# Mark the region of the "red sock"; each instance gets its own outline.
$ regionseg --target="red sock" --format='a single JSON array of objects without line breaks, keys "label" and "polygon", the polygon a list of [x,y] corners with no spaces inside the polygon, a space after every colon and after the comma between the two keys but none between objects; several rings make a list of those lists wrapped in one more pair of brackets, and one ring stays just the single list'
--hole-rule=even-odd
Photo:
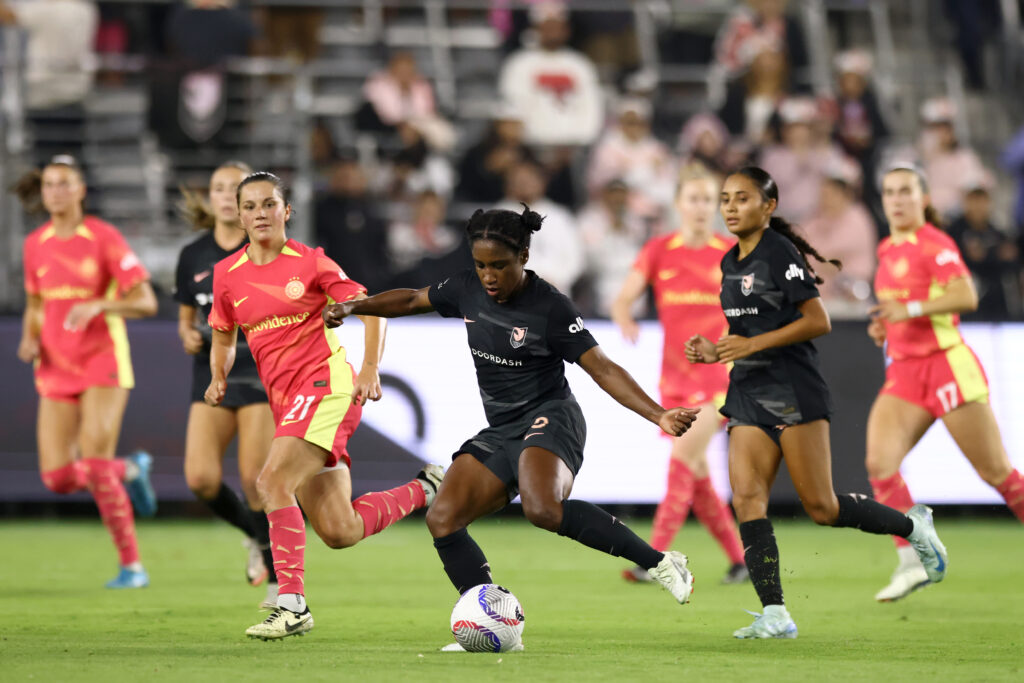
[{"label": "red sock", "polygon": [[692,472],[684,463],[670,457],[665,496],[657,508],[655,513],[650,544],[655,550],[664,551],[670,548],[673,539],[685,521],[693,501],[694,487],[694,480]]},{"label": "red sock", "polygon": [[[914,503],[906,484],[898,470],[896,473],[886,479],[869,479],[876,501],[905,513],[912,507]],[[897,547],[909,546],[909,541],[900,537],[892,536]]]},{"label": "red sock", "polygon": [[86,469],[80,461],[75,461],[62,467],[41,473],[41,477],[44,484],[49,490],[59,494],[67,494],[79,491],[87,488],[88,484]]},{"label": "red sock", "polygon": [[426,505],[425,493],[417,479],[402,486],[387,491],[367,493],[353,501],[353,508],[363,518],[364,526],[363,538],[377,533],[405,517],[413,511]]},{"label": "red sock", "polygon": [[99,510],[102,521],[110,533],[119,553],[120,565],[127,565],[139,561],[138,547],[134,524],[134,517],[132,507],[118,472],[123,476],[123,462],[118,469],[118,462],[96,458],[83,458],[81,463],[86,473],[89,488]]},{"label": "red sock", "polygon": [[274,565],[278,578],[278,594],[287,594],[294,593],[304,595],[304,551],[306,540],[305,523],[298,505],[294,505],[276,510],[268,514],[270,543],[274,561]]},{"label": "red sock", "polygon": [[1008,477],[997,487],[997,491],[1001,494],[1008,506],[1018,519],[1024,522],[1024,477],[1018,470],[1014,469]]},{"label": "red sock", "polygon": [[744,553],[733,516],[727,506],[718,496],[712,485],[710,477],[694,481],[693,510],[695,515],[718,542],[729,558],[732,564],[744,564]]}]

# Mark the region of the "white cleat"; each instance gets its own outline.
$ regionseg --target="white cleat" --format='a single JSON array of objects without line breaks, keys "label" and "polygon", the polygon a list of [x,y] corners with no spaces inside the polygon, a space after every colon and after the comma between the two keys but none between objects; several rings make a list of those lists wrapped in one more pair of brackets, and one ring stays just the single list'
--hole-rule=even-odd
[{"label": "white cleat", "polygon": [[764,608],[764,613],[760,614],[753,612],[748,612],[756,617],[751,625],[734,631],[733,636],[738,639],[795,639],[798,635],[797,626],[783,605],[769,605]]},{"label": "white cleat", "polygon": [[915,559],[913,563],[901,564],[893,573],[889,584],[875,595],[875,600],[881,602],[893,602],[906,597],[913,592],[926,586],[931,583],[923,566]]},{"label": "white cleat", "polygon": [[257,586],[263,583],[267,578],[269,574],[264,562],[261,547],[254,539],[250,538],[243,539],[243,546],[247,548],[248,552],[246,567],[246,577],[249,584],[253,586]]},{"label": "white cleat", "polygon": [[659,564],[649,570],[649,574],[671,593],[676,600],[681,604],[687,603],[693,589],[693,576],[687,569],[687,557],[678,551],[667,551]]},{"label": "white cleat", "polygon": [[419,481],[424,491],[426,502],[426,508],[431,505],[443,480],[445,472],[441,466],[436,464],[427,464],[416,476],[416,480]]},{"label": "white cleat", "polygon": [[[467,652],[458,642],[454,642],[445,646],[440,649],[441,652]],[[507,651],[509,652],[520,652],[524,650],[524,646],[522,642],[521,641]]]},{"label": "white cleat", "polygon": [[248,628],[245,633],[248,637],[265,641],[281,639],[291,636],[300,636],[310,631],[314,624],[312,616],[308,608],[303,613],[299,614],[283,608],[276,608],[265,620]]},{"label": "white cleat", "polygon": [[913,531],[907,539],[916,552],[918,556],[930,582],[937,583],[943,580],[947,571],[948,561],[948,552],[935,531],[931,508],[917,503],[907,512],[907,516],[913,521],[914,527]]}]

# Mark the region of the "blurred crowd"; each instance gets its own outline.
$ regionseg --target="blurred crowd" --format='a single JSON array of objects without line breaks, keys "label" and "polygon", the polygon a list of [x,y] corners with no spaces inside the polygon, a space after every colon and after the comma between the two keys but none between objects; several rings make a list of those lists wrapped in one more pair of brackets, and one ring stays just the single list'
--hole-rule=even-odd
[{"label": "blurred crowd", "polygon": [[[1021,253],[1024,222],[1024,129],[1007,146],[999,169],[987,169],[976,152],[956,139],[960,112],[950,98],[934,97],[921,105],[919,137],[913,144],[896,144],[875,87],[872,53],[850,48],[835,55],[830,92],[814,91],[805,77],[810,55],[802,30],[784,0],[746,0],[726,15],[706,53],[681,55],[710,66],[710,85],[702,107],[679,120],[663,115],[671,106],[656,78],[641,69],[632,12],[570,12],[567,3],[493,1],[488,20],[505,40],[496,97],[484,130],[464,126],[438,105],[434,89],[413,52],[392,51],[384,68],[367,76],[353,125],[376,142],[373,156],[339,143],[328,121],[315,124],[310,141],[315,173],[315,240],[356,279],[374,290],[395,286],[421,286],[471,262],[460,225],[475,208],[528,206],[547,217],[531,248],[530,267],[574,298],[587,314],[605,316],[641,245],[655,235],[677,229],[672,206],[680,169],[698,163],[719,174],[751,162],[766,169],[780,184],[780,214],[800,227],[819,252],[846,264],[842,272],[824,272],[823,298],[835,317],[862,317],[869,308],[877,242],[887,234],[877,189],[878,173],[892,163],[917,163],[928,176],[932,201],[973,272],[982,300],[976,319],[1003,320],[1021,318]],[[209,118],[219,105],[216,63],[234,55],[259,53],[306,61],[316,56],[316,33],[323,11],[267,8],[254,13],[225,0],[194,0],[165,9],[157,42],[179,61],[168,75],[179,92],[184,78],[192,106]],[[82,54],[69,61],[61,88],[35,80],[31,59],[60,41],[70,50],[73,34],[91,31],[99,36],[95,46],[74,47],[78,52],[127,50],[121,9],[99,14],[87,0],[38,0],[9,8],[0,3],[0,19],[30,30],[28,78],[30,116],[78,104],[88,91],[72,64],[88,64]],[[163,131],[164,144],[174,144],[174,135],[203,136],[202,121],[160,120],[176,110],[152,104],[150,126]],[[1020,188],[1011,226],[995,218],[996,170],[1014,176]],[[63,22],[55,35],[28,9],[35,5],[78,9],[83,18]],[[697,41],[678,40],[663,50],[701,51]]]}]

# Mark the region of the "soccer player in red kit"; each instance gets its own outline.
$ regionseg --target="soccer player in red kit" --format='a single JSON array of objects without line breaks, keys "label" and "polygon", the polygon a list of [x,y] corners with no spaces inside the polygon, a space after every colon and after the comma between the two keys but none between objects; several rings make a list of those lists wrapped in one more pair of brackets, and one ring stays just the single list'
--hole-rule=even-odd
[{"label": "soccer player in red kit", "polygon": [[[649,287],[653,288],[658,316],[664,331],[664,339],[660,388],[662,405],[702,406],[705,416],[715,416],[723,403],[728,385],[728,368],[718,364],[690,364],[685,357],[685,343],[695,332],[716,341],[728,330],[719,299],[721,284],[721,259],[736,241],[714,235],[712,225],[717,208],[719,180],[701,168],[682,172],[675,200],[681,223],[677,232],[653,238],[643,247],[612,308],[612,318],[628,341],[635,342],[640,331],[630,309]],[[725,420],[708,417],[695,423],[684,435],[673,439],[665,496],[656,510],[650,543],[658,551],[667,551],[692,506],[695,513],[723,548],[731,563],[722,583],[738,583],[749,579],[733,515],[712,487],[706,455],[708,444]],[[637,566],[622,572],[628,581],[649,582],[653,580],[644,568]]]},{"label": "soccer player in red kit", "polygon": [[[903,460],[936,419],[940,419],[979,475],[999,492],[1017,517],[1024,522],[1024,478],[1008,459],[988,398],[989,392],[985,373],[972,350],[964,342],[959,331],[959,313],[976,309],[978,298],[969,272],[953,239],[937,228],[937,213],[929,204],[927,183],[921,171],[910,166],[893,168],[884,175],[882,189],[883,206],[892,235],[879,244],[875,290],[878,301],[868,331],[878,346],[884,346],[888,362],[885,382],[870,412],[867,430],[867,472],[877,500],[905,512],[914,502],[898,469]],[[893,602],[930,583],[924,569],[904,539],[896,538],[899,562],[890,583],[876,595],[876,600]]]},{"label": "soccer player in red kit", "polygon": [[82,173],[73,157],[62,155],[55,158],[39,172],[32,172],[20,180],[16,190],[27,206],[41,202],[51,218],[24,239],[26,307],[18,355],[21,360],[34,363],[36,390],[40,397],[37,421],[37,440],[42,481],[53,492],[64,494],[88,488],[119,552],[119,575],[106,584],[108,588],[140,588],[150,581],[139,559],[132,504],[145,516],[155,513],[156,500],[148,480],[152,457],[141,451],[125,459],[114,459],[123,414],[134,378],[123,318],[152,316],[158,308],[148,274],[116,228],[92,216],[83,216],[82,203],[86,190]]},{"label": "soccer player in red kit", "polygon": [[364,318],[366,351],[358,376],[346,358],[346,351],[319,315],[325,304],[365,297],[365,287],[351,280],[320,248],[313,249],[288,238],[284,227],[292,212],[279,177],[260,171],[244,178],[236,191],[239,219],[249,238],[248,246],[219,262],[214,269],[213,306],[208,320],[213,331],[211,350],[211,382],[204,396],[209,405],[218,405],[224,398],[235,353],[238,327],[242,327],[270,402],[276,427],[267,460],[255,483],[270,523],[270,542],[279,584],[277,606],[266,620],[247,629],[247,636],[266,640],[304,634],[314,626],[304,595],[304,552],[306,537],[300,502],[318,535],[331,548],[349,547],[432,502],[444,472],[438,465],[427,465],[412,482],[388,491],[368,493],[352,502],[347,441],[358,425],[364,400],[379,400],[381,393],[378,365],[383,351],[385,324],[380,318]]}]

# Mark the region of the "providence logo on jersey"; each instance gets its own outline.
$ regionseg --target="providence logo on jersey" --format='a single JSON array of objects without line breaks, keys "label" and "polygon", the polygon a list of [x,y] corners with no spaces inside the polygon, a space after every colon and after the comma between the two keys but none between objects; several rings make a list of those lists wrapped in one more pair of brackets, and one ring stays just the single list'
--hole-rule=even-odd
[{"label": "providence logo on jersey", "polygon": [[798,267],[795,263],[791,263],[788,268],[785,274],[786,279],[791,280],[794,278],[798,278],[802,280],[804,277],[804,270]]},{"label": "providence logo on jersey", "polygon": [[741,293],[746,296],[748,296],[752,293],[753,289],[754,281],[754,276],[751,272],[751,274],[743,275],[741,279]]},{"label": "providence logo on jersey", "polygon": [[525,345],[526,341],[526,335],[529,327],[513,327],[511,332],[510,341],[512,348],[517,349]]}]

